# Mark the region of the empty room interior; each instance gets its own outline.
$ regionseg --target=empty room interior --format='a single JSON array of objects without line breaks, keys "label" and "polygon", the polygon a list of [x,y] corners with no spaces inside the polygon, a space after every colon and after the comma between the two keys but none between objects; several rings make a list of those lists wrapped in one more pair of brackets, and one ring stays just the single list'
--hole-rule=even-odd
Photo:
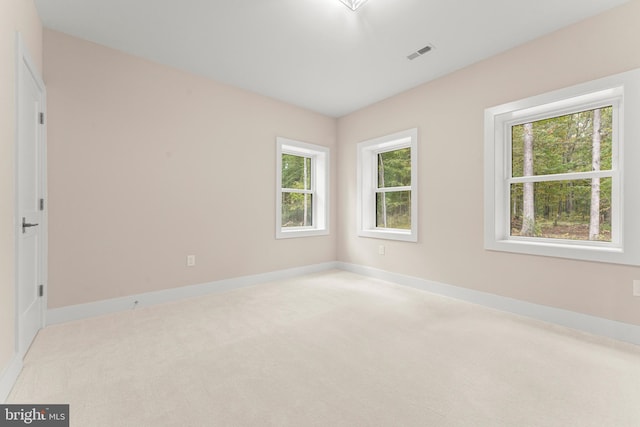
[{"label": "empty room interior", "polygon": [[44,405],[66,405],[66,421],[76,426],[640,426],[640,16],[640,0],[555,1],[339,0],[84,0],[0,0],[0,396],[0,426]]}]

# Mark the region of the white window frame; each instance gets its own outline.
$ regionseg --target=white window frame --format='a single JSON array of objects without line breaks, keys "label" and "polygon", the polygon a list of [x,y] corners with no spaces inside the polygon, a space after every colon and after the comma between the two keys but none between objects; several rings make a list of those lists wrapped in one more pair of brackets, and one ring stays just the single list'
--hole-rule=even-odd
[{"label": "white window frame", "polygon": [[[494,107],[485,110],[485,170],[484,177],[485,249],[491,250],[592,261],[636,265],[640,264],[640,194],[635,188],[640,179],[640,120],[640,69],[638,69]],[[596,108],[613,104],[612,141],[612,170],[599,172],[597,176],[612,177],[612,242],[606,242],[510,236],[510,183],[538,179],[525,177],[511,178],[511,126]],[[547,179],[572,179],[591,178],[594,172],[554,175]]]},{"label": "white window frame", "polygon": [[[357,146],[358,153],[357,170],[357,201],[358,235],[364,237],[413,242],[418,242],[418,134],[417,127],[392,134],[361,142]],[[411,191],[411,226],[410,230],[387,228],[380,228],[376,226],[376,194],[378,189],[377,164],[377,154],[396,150],[410,147],[411,163],[411,185],[406,187],[398,187],[393,190]]]},{"label": "white window frame", "polygon": [[[277,136],[276,141],[277,148],[276,175],[276,239],[292,238],[329,235],[329,148]],[[288,154],[311,158],[311,189],[307,190],[312,196],[312,225],[301,227],[282,227],[282,197],[283,193],[282,182],[282,154]]]}]

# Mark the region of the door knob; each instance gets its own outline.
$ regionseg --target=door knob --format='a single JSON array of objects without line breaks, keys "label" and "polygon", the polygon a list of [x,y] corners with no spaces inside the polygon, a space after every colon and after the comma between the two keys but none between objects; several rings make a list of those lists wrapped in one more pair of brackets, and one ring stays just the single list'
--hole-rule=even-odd
[{"label": "door knob", "polygon": [[34,223],[36,224],[26,223],[26,219],[24,216],[22,219],[22,231],[23,235],[26,231],[26,228],[38,226],[40,224]]}]

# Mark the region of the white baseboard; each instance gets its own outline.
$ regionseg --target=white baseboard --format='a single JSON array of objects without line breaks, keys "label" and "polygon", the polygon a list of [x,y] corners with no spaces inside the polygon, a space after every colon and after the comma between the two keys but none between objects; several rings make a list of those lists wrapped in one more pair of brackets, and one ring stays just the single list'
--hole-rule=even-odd
[{"label": "white baseboard", "polygon": [[47,310],[47,325],[55,324],[164,303],[240,288],[277,280],[334,269],[340,269],[365,276],[377,278],[398,284],[508,312],[594,334],[634,344],[640,345],[640,326],[620,322],[501,296],[391,272],[364,266],[341,262],[330,262],[319,264],[236,278],[222,280],[203,284],[188,286],[100,301],[52,309]]},{"label": "white baseboard", "polygon": [[441,283],[364,266],[341,262],[337,262],[337,268],[365,276],[376,278],[402,285],[424,290],[432,293],[481,305],[503,311],[551,323],[633,344],[640,345],[640,326],[597,317],[505,297]]},{"label": "white baseboard", "polygon": [[22,360],[23,359],[16,354],[14,354],[5,370],[4,370],[0,376],[0,402],[5,403],[7,398],[13,387],[22,369],[23,364]]},{"label": "white baseboard", "polygon": [[301,275],[314,273],[338,268],[336,262],[324,263],[254,275],[228,279],[202,284],[186,286],[141,294],[51,309],[48,309],[46,315],[47,325],[51,325],[123,311],[150,306],[235,289],[272,281],[285,279]]}]

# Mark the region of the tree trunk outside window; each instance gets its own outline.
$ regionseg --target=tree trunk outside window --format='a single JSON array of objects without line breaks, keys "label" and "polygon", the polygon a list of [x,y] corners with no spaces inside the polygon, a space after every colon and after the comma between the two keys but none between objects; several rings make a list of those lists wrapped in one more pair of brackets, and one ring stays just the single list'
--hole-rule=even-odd
[{"label": "tree trunk outside window", "polygon": [[[589,237],[590,240],[598,240],[600,231],[600,178],[592,178],[591,189],[591,199],[590,216]],[[592,171],[600,171],[601,153],[601,135],[600,131],[601,125],[601,116],[600,109],[595,109],[593,112],[593,126],[592,149]]]},{"label": "tree trunk outside window", "polygon": [[[526,182],[523,186],[523,219],[521,231],[521,236],[535,236],[535,217],[534,194],[534,183],[530,182]],[[533,176],[534,172],[533,165],[533,146],[534,142],[533,133],[533,128],[532,123],[526,123],[524,126],[524,153],[523,176]]]}]

